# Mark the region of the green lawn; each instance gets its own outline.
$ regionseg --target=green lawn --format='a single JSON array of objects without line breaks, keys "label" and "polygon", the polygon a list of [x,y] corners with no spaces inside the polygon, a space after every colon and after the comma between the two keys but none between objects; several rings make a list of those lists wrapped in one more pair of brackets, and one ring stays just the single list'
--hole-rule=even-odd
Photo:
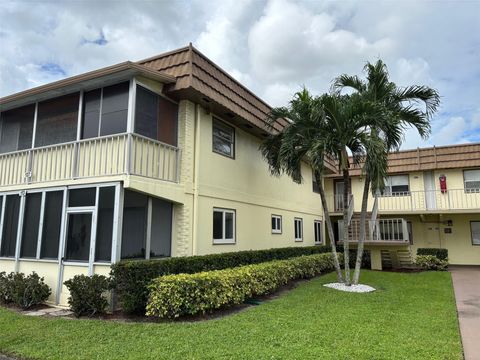
[{"label": "green lawn", "polygon": [[305,283],[276,299],[220,319],[191,323],[123,323],[88,320],[49,319],[28,317],[0,308],[0,352],[10,353],[29,359],[258,359],[433,359],[462,359],[462,353],[450,274],[446,272],[430,272],[410,274],[364,271],[362,281],[380,290],[369,294],[351,294],[325,288],[320,285],[334,280],[334,274],[329,274]]}]

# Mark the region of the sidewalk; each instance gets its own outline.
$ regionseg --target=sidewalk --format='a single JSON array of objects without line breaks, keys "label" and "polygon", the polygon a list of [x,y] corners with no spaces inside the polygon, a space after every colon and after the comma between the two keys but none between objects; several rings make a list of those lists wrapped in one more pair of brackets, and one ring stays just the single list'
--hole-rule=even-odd
[{"label": "sidewalk", "polygon": [[462,341],[464,350],[465,360],[480,360],[480,270],[480,266],[451,266],[449,269],[452,275],[453,284],[454,288]]}]

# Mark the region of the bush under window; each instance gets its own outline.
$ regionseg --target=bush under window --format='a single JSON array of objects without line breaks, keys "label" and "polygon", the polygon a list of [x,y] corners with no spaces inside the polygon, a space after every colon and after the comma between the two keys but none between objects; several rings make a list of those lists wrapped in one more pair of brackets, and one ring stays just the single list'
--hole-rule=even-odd
[{"label": "bush under window", "polygon": [[13,272],[7,275],[4,271],[0,275],[0,302],[7,304],[13,304],[23,309],[27,309],[45,302],[51,294],[51,289],[44,283],[44,279],[34,272],[27,276],[22,273],[15,273]]},{"label": "bush under window", "polygon": [[106,276],[94,274],[93,276],[77,275],[64,283],[70,292],[70,296],[68,299],[68,303],[75,316],[79,317],[83,315],[92,316],[105,313],[108,303],[104,293],[110,289],[110,281]]}]

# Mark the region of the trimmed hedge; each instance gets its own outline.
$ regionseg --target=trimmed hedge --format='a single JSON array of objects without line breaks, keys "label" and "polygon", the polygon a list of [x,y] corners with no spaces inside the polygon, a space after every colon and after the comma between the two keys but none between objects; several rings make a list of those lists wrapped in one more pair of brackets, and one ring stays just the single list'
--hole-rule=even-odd
[{"label": "trimmed hedge", "polygon": [[446,271],[448,267],[448,261],[446,260],[442,260],[437,257],[433,255],[418,255],[415,260],[415,264],[422,269],[427,270],[442,271]]},{"label": "trimmed hedge", "polygon": [[112,285],[124,311],[128,313],[144,314],[148,298],[148,286],[153,279],[163,275],[184,273],[189,274],[206,271],[217,270],[277,260],[287,259],[299,256],[330,252],[332,247],[326,246],[311,246],[307,247],[299,247],[277,248],[265,250],[255,250],[187,257],[177,257],[165,259],[149,260],[126,260],[112,265],[111,272]]},{"label": "trimmed hedge", "polygon": [[438,248],[418,248],[417,251],[417,255],[431,255],[436,257],[440,260],[443,260],[448,261],[448,249]]},{"label": "trimmed hedge", "polygon": [[224,307],[242,303],[253,296],[261,296],[272,292],[292,280],[313,277],[325,271],[329,271],[334,268],[333,256],[329,253],[297,257],[292,259],[284,260],[277,260],[263,263],[207,272],[189,274],[167,275],[156,278],[149,287],[150,293],[145,315],[165,318],[177,318],[181,316],[203,314]]}]

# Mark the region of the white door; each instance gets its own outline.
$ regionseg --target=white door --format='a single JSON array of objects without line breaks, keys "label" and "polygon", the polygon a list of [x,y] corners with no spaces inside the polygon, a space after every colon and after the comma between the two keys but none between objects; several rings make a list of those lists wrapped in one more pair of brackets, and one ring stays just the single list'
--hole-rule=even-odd
[{"label": "white door", "polygon": [[426,209],[429,210],[435,210],[436,208],[436,201],[435,180],[433,172],[434,171],[425,171],[424,174],[424,183],[425,195]]},{"label": "white door", "polygon": [[64,300],[66,289],[62,283],[67,280],[78,274],[92,275],[93,269],[96,221],[94,209],[89,209],[85,208],[83,209],[67,210],[66,217],[66,224],[64,232],[64,239],[61,244],[58,282],[57,291],[57,297],[56,302],[59,303],[61,298]]}]

